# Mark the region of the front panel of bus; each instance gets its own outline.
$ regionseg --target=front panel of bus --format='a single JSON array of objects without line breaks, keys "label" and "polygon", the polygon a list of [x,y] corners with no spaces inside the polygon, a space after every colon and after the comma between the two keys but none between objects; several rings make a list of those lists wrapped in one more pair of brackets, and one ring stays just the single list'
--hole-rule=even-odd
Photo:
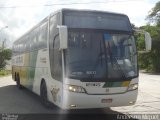
[{"label": "front panel of bus", "polygon": [[132,29],[129,20],[127,16],[123,15],[109,13],[91,12],[86,12],[80,11],[76,12],[72,11],[64,11],[63,20],[63,24],[68,27],[68,49],[64,50],[64,69],[65,74],[63,82],[63,108],[69,109],[86,108],[102,108],[107,107],[120,106],[131,105],[135,103],[137,97],[138,79],[137,58],[137,54],[134,37],[132,33]]}]

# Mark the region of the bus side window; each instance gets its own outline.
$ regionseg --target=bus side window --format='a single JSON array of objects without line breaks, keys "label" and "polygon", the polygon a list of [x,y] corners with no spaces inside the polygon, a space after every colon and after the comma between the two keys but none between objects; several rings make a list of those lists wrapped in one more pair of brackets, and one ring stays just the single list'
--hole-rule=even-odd
[{"label": "bus side window", "polygon": [[48,32],[47,28],[48,30],[48,25],[46,21],[45,23],[44,23],[41,25],[39,30],[38,31],[38,49],[42,48],[46,48],[47,46],[47,41],[46,43],[47,39],[47,30]]},{"label": "bus side window", "polygon": [[20,53],[23,53],[23,40],[22,42],[23,37],[20,41],[19,46]]},{"label": "bus side window", "polygon": [[21,53],[24,53],[26,48],[26,42],[24,36],[21,40],[20,48],[22,49],[20,49]]},{"label": "bus side window", "polygon": [[31,46],[30,44],[31,49],[30,47],[31,51],[33,51],[38,49],[37,41],[38,39],[37,38],[37,34],[38,30],[36,29],[32,31],[30,35],[30,40]]},{"label": "bus side window", "polygon": [[27,35],[25,39],[26,45],[26,47],[25,52],[29,52],[30,48],[30,41],[28,35]]},{"label": "bus side window", "polygon": [[16,56],[16,47],[17,47],[16,43],[13,44],[12,55],[15,56]]}]

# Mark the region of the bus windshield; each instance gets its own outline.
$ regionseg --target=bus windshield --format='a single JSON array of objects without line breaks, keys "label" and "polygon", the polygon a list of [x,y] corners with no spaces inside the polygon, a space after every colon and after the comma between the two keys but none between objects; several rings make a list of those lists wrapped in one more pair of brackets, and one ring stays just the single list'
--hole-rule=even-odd
[{"label": "bus windshield", "polygon": [[137,77],[137,57],[134,37],[132,35],[126,34],[113,34],[105,32],[89,31],[76,30],[76,31],[72,29],[73,30],[69,30],[68,37],[68,48],[65,52],[66,64],[66,77],[73,79],[75,79],[87,81],[102,81],[111,80],[120,81],[127,80],[130,78]]}]

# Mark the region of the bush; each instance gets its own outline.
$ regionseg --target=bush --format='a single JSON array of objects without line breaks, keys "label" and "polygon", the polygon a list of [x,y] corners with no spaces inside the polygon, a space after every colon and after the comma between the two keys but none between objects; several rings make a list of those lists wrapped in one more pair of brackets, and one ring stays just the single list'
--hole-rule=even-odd
[{"label": "bush", "polygon": [[10,74],[12,72],[5,70],[1,70],[0,72],[0,76],[5,76]]},{"label": "bush", "polygon": [[[159,35],[160,31],[160,27],[158,26],[152,26],[146,25],[148,26],[144,26],[141,28],[147,31],[151,34],[152,40],[152,50],[148,53],[143,54],[139,54],[139,59],[138,57],[139,63],[139,65],[140,69],[144,69],[149,72],[160,72],[160,33]],[[144,41],[144,39],[140,36],[138,36],[137,39],[138,49],[141,50],[143,49],[141,48],[145,47],[141,45],[142,41]]]}]

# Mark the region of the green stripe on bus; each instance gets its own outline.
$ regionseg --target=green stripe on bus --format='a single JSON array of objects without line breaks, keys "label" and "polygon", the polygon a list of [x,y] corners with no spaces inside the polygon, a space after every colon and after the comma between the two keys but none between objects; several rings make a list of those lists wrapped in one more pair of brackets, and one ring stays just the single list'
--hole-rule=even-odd
[{"label": "green stripe on bus", "polygon": [[129,85],[130,81],[125,81],[121,82],[106,82],[103,86],[103,88],[110,87],[127,87]]},{"label": "green stripe on bus", "polygon": [[29,74],[28,87],[28,88],[32,90],[33,88],[33,84],[35,77],[35,71],[36,69],[35,70],[36,66],[37,59],[38,51],[32,51],[34,52],[30,52],[30,60],[29,58],[30,63]]},{"label": "green stripe on bus", "polygon": [[112,87],[113,86],[113,82],[108,82],[104,84],[103,88],[108,87]]},{"label": "green stripe on bus", "polygon": [[122,84],[122,82],[114,82],[112,87],[120,87]]}]

